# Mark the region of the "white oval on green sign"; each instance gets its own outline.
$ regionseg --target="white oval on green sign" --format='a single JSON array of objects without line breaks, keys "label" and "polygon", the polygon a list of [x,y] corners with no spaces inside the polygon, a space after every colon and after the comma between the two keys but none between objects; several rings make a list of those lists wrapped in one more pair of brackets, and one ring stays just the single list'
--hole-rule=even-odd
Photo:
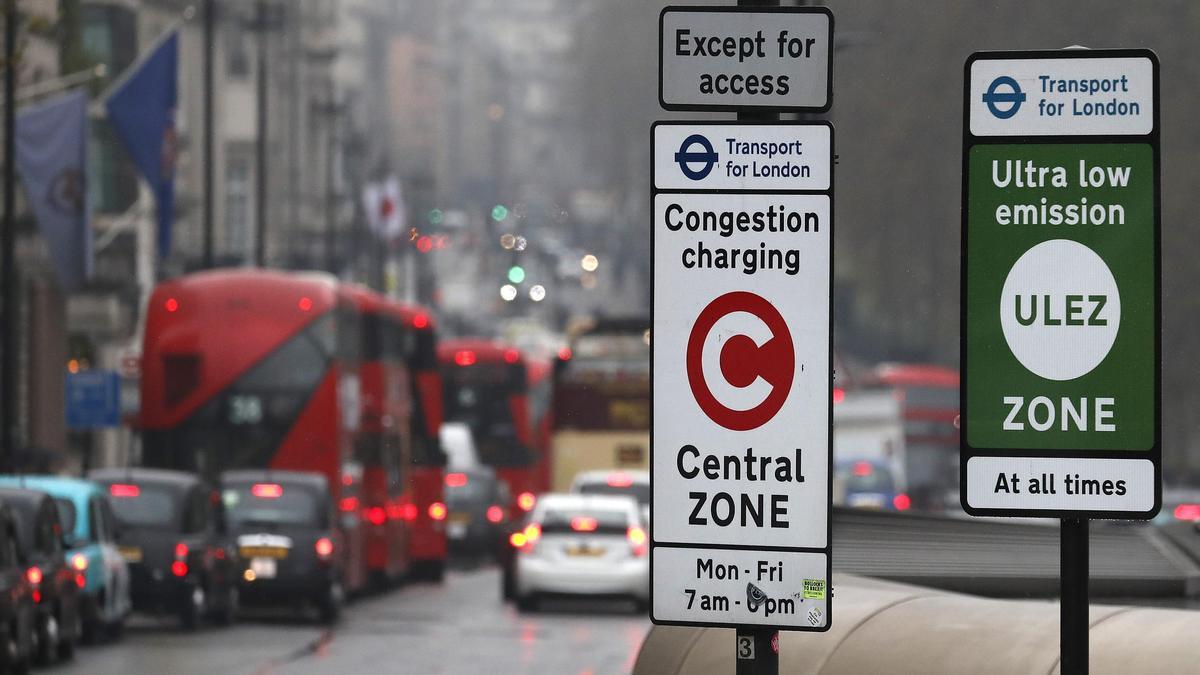
[{"label": "white oval on green sign", "polygon": [[1073,240],[1055,239],[1039,243],[1025,252],[1012,267],[1003,286],[1000,307],[1002,329],[1009,348],[1021,364],[1038,376],[1055,381],[1071,380],[1089,373],[1103,361],[1113,346],[1120,324],[1120,300],[1116,281],[1104,260],[1088,246]]}]

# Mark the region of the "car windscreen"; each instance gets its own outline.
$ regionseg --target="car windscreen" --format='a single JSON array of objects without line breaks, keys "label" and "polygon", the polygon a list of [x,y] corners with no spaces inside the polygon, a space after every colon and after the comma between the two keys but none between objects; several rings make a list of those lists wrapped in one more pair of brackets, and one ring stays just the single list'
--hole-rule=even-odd
[{"label": "car windscreen", "polygon": [[111,501],[117,520],[122,526],[132,528],[176,529],[179,523],[178,514],[178,500],[172,491],[163,486],[144,485],[117,486],[125,489],[110,489]]},{"label": "car windscreen", "polygon": [[74,504],[71,500],[63,498],[55,498],[54,501],[57,507],[59,515],[59,519],[64,533],[69,533],[74,532],[76,524],[76,509]]},{"label": "car windscreen", "polygon": [[541,531],[546,534],[569,533],[611,534],[625,534],[630,524],[628,512],[614,509],[572,508],[552,508],[543,513],[541,520]]},{"label": "car windscreen", "polygon": [[639,505],[648,505],[650,498],[650,485],[635,483],[628,485],[609,485],[608,483],[596,482],[580,484],[577,490],[580,494],[630,496],[637,500]]},{"label": "car windscreen", "polygon": [[842,476],[845,482],[845,488],[848,493],[857,493],[868,492],[886,493],[894,491],[894,481],[891,473],[888,469],[876,466],[864,465],[860,463],[852,467],[838,470],[838,474]]},{"label": "car windscreen", "polygon": [[225,485],[222,495],[228,523],[234,527],[258,524],[270,524],[324,527],[326,519],[317,494],[310,488],[301,486],[275,483],[246,483]]}]

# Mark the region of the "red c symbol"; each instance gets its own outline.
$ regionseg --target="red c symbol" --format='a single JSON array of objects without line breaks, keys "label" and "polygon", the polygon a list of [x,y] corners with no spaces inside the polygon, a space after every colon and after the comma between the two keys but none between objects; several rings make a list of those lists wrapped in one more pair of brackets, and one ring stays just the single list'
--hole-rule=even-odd
[{"label": "red c symbol", "polygon": [[[686,368],[690,387],[697,403],[710,419],[728,430],[743,431],[758,428],[773,418],[783,406],[790,392],[795,370],[795,353],[791,337],[785,321],[776,308],[763,298],[750,292],[734,291],[716,298],[701,311],[689,336],[686,357]],[[738,389],[748,387],[760,378],[771,384],[771,391],[763,400],[749,409],[738,410],[727,407],[714,396],[705,377],[703,362],[704,346],[716,322],[734,312],[746,312],[758,318],[770,332],[770,338],[759,342],[747,335],[737,334],[727,338],[720,349],[720,374],[728,384]]]}]

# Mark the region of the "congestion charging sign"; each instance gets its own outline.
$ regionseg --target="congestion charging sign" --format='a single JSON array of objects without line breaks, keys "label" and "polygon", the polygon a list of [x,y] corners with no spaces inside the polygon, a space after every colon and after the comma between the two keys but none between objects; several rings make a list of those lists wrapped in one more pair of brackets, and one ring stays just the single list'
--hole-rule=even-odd
[{"label": "congestion charging sign", "polygon": [[966,63],[963,202],[961,496],[963,507],[972,515],[1139,519],[1152,517],[1160,508],[1160,274],[1158,61],[1148,50],[1059,51],[977,53]]},{"label": "congestion charging sign", "polygon": [[833,129],[828,123],[709,122],[656,123],[653,127],[653,246],[651,618],[655,623],[823,631],[830,626],[831,336]]}]

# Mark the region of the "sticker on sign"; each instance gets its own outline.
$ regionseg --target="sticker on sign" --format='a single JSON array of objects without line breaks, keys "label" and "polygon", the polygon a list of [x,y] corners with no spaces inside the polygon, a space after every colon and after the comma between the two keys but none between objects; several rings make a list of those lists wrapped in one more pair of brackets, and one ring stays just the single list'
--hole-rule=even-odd
[{"label": "sticker on sign", "polygon": [[825,7],[750,8],[732,7],[666,7],[660,15],[660,59],[659,90],[660,104],[667,110],[732,110],[761,109],[821,112],[828,110],[831,102],[833,16]]}]

